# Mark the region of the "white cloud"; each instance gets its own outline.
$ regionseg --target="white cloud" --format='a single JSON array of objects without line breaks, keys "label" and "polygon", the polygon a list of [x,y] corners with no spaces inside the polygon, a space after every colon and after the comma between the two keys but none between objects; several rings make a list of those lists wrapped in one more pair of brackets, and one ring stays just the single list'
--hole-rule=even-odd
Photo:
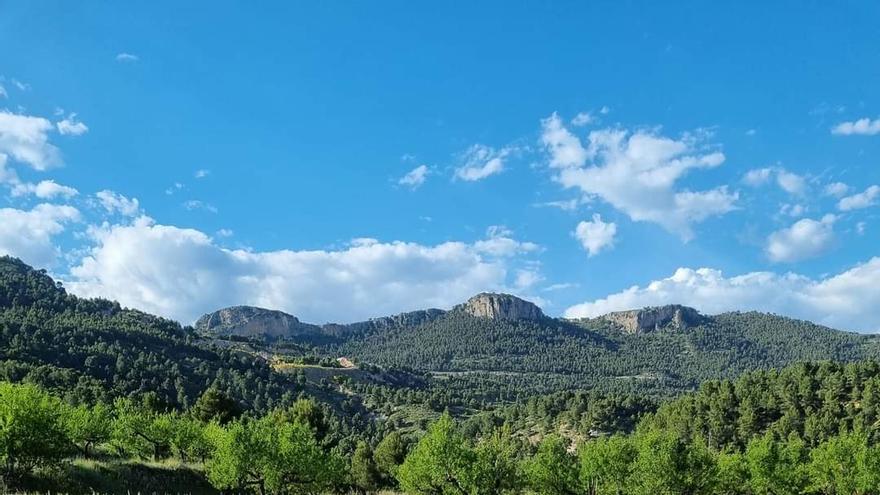
[{"label": "white cloud", "polygon": [[0,85],[0,97],[4,98],[8,98],[8,94],[4,86],[2,85]]},{"label": "white cloud", "polygon": [[541,141],[550,154],[550,165],[557,168],[574,167],[580,167],[584,165],[589,157],[587,150],[582,146],[581,140],[564,127],[561,118],[554,112],[550,117],[542,120],[542,132]]},{"label": "white cloud", "polygon": [[640,130],[631,133],[621,129],[606,129],[589,132],[588,145],[585,149],[578,138],[565,129],[557,115],[553,114],[542,122],[543,129],[542,140],[550,156],[549,165],[559,172],[555,179],[566,188],[576,187],[588,195],[597,196],[629,216],[632,220],[654,222],[687,241],[693,237],[692,225],[713,216],[724,214],[734,209],[738,194],[729,192],[724,186],[704,191],[694,191],[676,188],[677,181],[691,170],[718,167],[726,159],[721,152],[701,150],[698,136],[686,135],[678,140],[662,137],[650,131]]},{"label": "white cloud", "polygon": [[830,214],[824,216],[821,220],[805,219],[800,220],[789,227],[775,232],[768,237],[765,251],[769,259],[776,262],[793,262],[818,256],[826,251],[831,245],[834,239],[833,227],[836,217]]},{"label": "white cloud", "polygon": [[880,199],[880,186],[876,185],[872,185],[862,192],[850,196],[844,197],[838,202],[838,208],[842,211],[847,211],[866,208],[877,204],[878,197]]},{"label": "white cloud", "polygon": [[806,189],[806,181],[803,176],[782,169],[777,170],[777,183],[783,190],[791,194],[800,195],[804,193]]},{"label": "white cloud", "polygon": [[122,195],[109,190],[102,190],[95,194],[100,203],[109,214],[118,213],[124,216],[134,217],[140,214],[139,201],[135,198],[128,198]]},{"label": "white cloud", "polygon": [[588,125],[594,121],[593,116],[588,112],[579,112],[571,121],[571,125],[578,127]]},{"label": "white cloud", "polygon": [[581,243],[584,249],[588,251],[588,256],[591,257],[598,254],[602,251],[613,247],[617,230],[616,224],[612,222],[604,222],[599,214],[594,214],[591,221],[581,221],[577,226],[574,235]]},{"label": "white cloud", "polygon": [[866,228],[866,222],[862,221],[861,221],[856,224],[856,231],[858,235],[864,235]]},{"label": "white cloud", "polygon": [[29,210],[21,210],[10,208],[0,208],[0,254],[6,254],[18,257],[30,264],[40,267],[45,267],[53,264],[58,254],[58,249],[53,242],[54,237],[63,232],[67,223],[78,221],[80,217],[79,211],[75,207],[47,204],[40,204]]},{"label": "white cloud", "polygon": [[486,232],[486,239],[475,242],[473,246],[477,252],[499,257],[508,257],[533,252],[540,251],[540,246],[534,243],[518,241],[513,238],[513,232],[505,226],[490,226]]},{"label": "white cloud", "polygon": [[801,217],[806,213],[807,209],[804,205],[800,204],[789,204],[787,203],[780,206],[780,213],[787,216],[794,217]]},{"label": "white cloud", "polygon": [[52,123],[44,118],[15,114],[0,110],[0,154],[6,155],[19,162],[24,163],[39,171],[45,170],[53,166],[61,164],[61,156],[59,150],[49,142],[48,134],[53,128]]},{"label": "white cloud", "polygon": [[847,194],[850,189],[848,185],[842,182],[833,182],[835,183],[830,183],[825,186],[824,191],[825,195],[840,198]]},{"label": "white cloud", "polygon": [[832,128],[831,133],[837,135],[873,135],[880,134],[880,119],[861,118],[855,121],[841,123]]},{"label": "white cloud", "polygon": [[19,183],[14,186],[12,190],[12,196],[19,196],[32,194],[41,199],[51,199],[57,197],[70,198],[77,195],[78,191],[74,188],[56,183],[54,180],[44,180],[36,184],[28,183]]},{"label": "white cloud", "polygon": [[754,169],[747,172],[743,177],[743,182],[752,187],[757,187],[768,183],[775,174],[776,182],[779,187],[790,194],[797,195],[802,195],[806,190],[807,186],[806,179],[802,176],[778,167],[765,167],[767,168]]},{"label": "white cloud", "polygon": [[534,206],[539,207],[548,207],[557,208],[564,211],[573,211],[577,209],[577,207],[585,202],[581,199],[572,199],[568,200],[562,200],[550,201],[539,203],[535,203]]},{"label": "white cloud", "polygon": [[[156,224],[143,216],[130,225],[109,226],[93,230],[94,245],[80,264],[71,269],[72,279],[65,283],[77,295],[111,297],[126,305],[189,322],[203,313],[234,304],[247,304],[283,310],[309,321],[351,321],[429,307],[448,308],[481,291],[490,290],[498,291],[511,290],[509,258],[493,255],[475,243],[447,242],[431,246],[405,242],[380,242],[373,239],[360,240],[340,250],[254,252],[221,248],[200,231]],[[529,275],[517,275],[519,282],[528,282]]]},{"label": "white cloud", "polygon": [[752,169],[746,173],[743,178],[743,182],[751,186],[755,187],[768,183],[774,170],[769,168]]},{"label": "white cloud", "polygon": [[205,211],[211,213],[217,213],[218,209],[213,205],[209,203],[204,202],[200,200],[188,200],[183,203],[183,207],[190,211],[196,210],[200,210]]},{"label": "white cloud", "polygon": [[507,147],[497,150],[491,147],[479,144],[472,146],[464,152],[461,159],[462,165],[455,172],[455,177],[462,180],[469,181],[478,181],[500,173],[504,170],[505,161],[515,150],[515,148]]},{"label": "white cloud", "polygon": [[398,184],[404,186],[408,187],[414,190],[421,186],[426,180],[429,173],[429,168],[424,164],[416,167],[410,171],[398,180]]},{"label": "white cloud", "polygon": [[85,124],[77,120],[75,113],[71,113],[68,117],[56,123],[56,127],[61,135],[66,135],[79,136],[86,133],[89,129]]},{"label": "white cloud", "polygon": [[231,237],[235,234],[234,233],[231,229],[221,228],[215,234],[219,237]]},{"label": "white cloud", "polygon": [[194,178],[199,179],[201,179],[206,177],[210,175],[210,170],[206,169],[198,169],[194,174]]},{"label": "white cloud", "polygon": [[122,52],[118,54],[115,57],[118,62],[135,62],[139,60],[138,56],[130,53]]},{"label": "white cloud", "polygon": [[593,317],[614,311],[668,304],[687,304],[709,315],[728,311],[751,310],[776,313],[809,320],[841,329],[871,332],[880,331],[880,312],[875,311],[880,304],[880,256],[828,278],[814,279],[791,273],[753,272],[727,278],[718,270],[707,268],[693,269],[680,267],[671,277],[651,282],[643,287],[635,286],[603,298],[572,306],[564,312],[568,318]]}]

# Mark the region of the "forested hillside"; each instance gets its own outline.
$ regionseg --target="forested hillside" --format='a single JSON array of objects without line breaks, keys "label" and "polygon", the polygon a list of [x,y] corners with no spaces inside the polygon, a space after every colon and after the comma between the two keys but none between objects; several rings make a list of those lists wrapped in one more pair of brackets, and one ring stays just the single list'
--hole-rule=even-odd
[{"label": "forested hillside", "polygon": [[293,379],[272,372],[267,362],[249,355],[199,345],[192,330],[172,321],[129,309],[122,309],[116,302],[79,298],[69,294],[43,271],[35,270],[14,258],[0,257],[0,380],[30,382],[63,395],[73,402],[109,401],[116,397],[151,393],[160,402],[174,407],[187,408],[209,387],[221,390],[249,409],[264,411],[285,401],[291,403],[299,390]]},{"label": "forested hillside", "polygon": [[626,332],[607,320],[599,319],[576,321],[548,318],[534,320],[481,318],[454,309],[442,316],[414,326],[396,326],[365,333],[349,333],[340,344],[318,346],[316,352],[349,356],[368,363],[430,372],[439,377],[466,379],[472,387],[509,399],[529,394],[588,388],[609,392],[634,392],[667,395],[694,388],[703,380],[734,377],[749,370],[777,367],[800,361],[830,359],[843,362],[880,356],[880,341],[877,337],[838,331],[808,322],[762,313],[730,313],[702,318],[696,326],[678,327],[673,325],[635,334]]}]

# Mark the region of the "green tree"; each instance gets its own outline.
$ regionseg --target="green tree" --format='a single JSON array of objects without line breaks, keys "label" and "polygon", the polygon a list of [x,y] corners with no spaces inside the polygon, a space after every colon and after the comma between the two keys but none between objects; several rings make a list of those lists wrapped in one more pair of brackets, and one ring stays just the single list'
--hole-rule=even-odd
[{"label": "green tree", "polygon": [[856,495],[876,493],[880,487],[880,462],[876,448],[869,447],[867,436],[863,434],[847,433],[827,440],[812,450],[810,454],[809,470],[812,489],[820,493],[831,495]]},{"label": "green tree", "polygon": [[326,453],[321,449],[309,427],[298,422],[278,422],[275,418],[265,417],[258,420],[246,419],[232,422],[224,428],[217,426],[209,429],[209,436],[214,446],[214,452],[206,467],[209,479],[214,486],[221,489],[256,489],[260,494],[288,492],[293,493],[318,493],[331,488],[340,482],[343,470],[341,460],[337,457]]},{"label": "green tree", "polygon": [[130,454],[145,458],[151,457],[155,460],[162,459],[170,454],[173,431],[173,419],[170,414],[160,413],[137,404],[128,399],[118,399],[114,404],[115,417],[113,421],[112,432],[112,441],[121,450]]},{"label": "green tree", "polygon": [[85,405],[67,408],[64,415],[67,433],[70,439],[84,457],[90,457],[95,446],[105,443],[111,439],[113,418],[112,409],[104,403],[98,403],[92,407]]},{"label": "green tree", "polygon": [[205,423],[212,421],[216,421],[221,424],[225,424],[239,416],[242,412],[239,404],[215,387],[210,387],[197,400],[191,410],[191,414],[197,419]]},{"label": "green tree", "polygon": [[67,435],[62,414],[64,410],[59,400],[49,395],[33,385],[16,385],[8,383],[0,383],[0,458],[4,476],[9,479],[16,479],[38,467],[55,465],[70,453],[71,443]]},{"label": "green tree", "polygon": [[591,495],[619,494],[623,493],[624,488],[631,475],[632,464],[635,459],[637,452],[630,438],[619,435],[601,438],[584,443],[579,450],[580,470],[580,479],[582,484]]},{"label": "green tree", "polygon": [[475,449],[475,459],[472,495],[496,495],[518,493],[522,486],[523,482],[517,462],[518,446],[513,440],[513,436],[509,426],[505,425],[480,440]]},{"label": "green tree", "polygon": [[387,485],[396,484],[396,475],[398,468],[405,460],[407,453],[407,445],[399,431],[395,430],[386,435],[379,443],[374,450],[374,460],[378,471],[383,481]]},{"label": "green tree", "polygon": [[525,471],[529,486],[539,493],[546,495],[572,495],[580,493],[581,489],[579,483],[578,468],[576,458],[568,452],[569,442],[560,436],[556,435],[549,435],[541,442],[535,455],[526,463]]},{"label": "green tree", "polygon": [[713,456],[701,441],[688,442],[676,434],[655,429],[649,429],[635,435],[638,452],[633,467],[630,492],[637,495],[674,494],[698,494],[710,492],[714,487],[716,480],[716,467]]},{"label": "green tree", "polygon": [[745,457],[749,475],[749,485],[754,495],[794,495],[804,492],[808,482],[807,473],[805,469],[807,452],[803,441],[795,437],[791,437],[786,441],[777,441],[772,434],[768,433],[751,441],[746,448]]},{"label": "green tree", "polygon": [[406,493],[424,495],[469,495],[474,475],[474,466],[476,455],[466,440],[456,429],[456,425],[449,414],[445,413],[440,419],[430,426],[427,432],[407,457],[398,470],[397,477],[401,487]]},{"label": "green tree", "polygon": [[354,485],[363,492],[369,492],[374,490],[379,486],[380,478],[373,459],[373,451],[369,445],[363,441],[359,441],[351,459],[350,474]]}]

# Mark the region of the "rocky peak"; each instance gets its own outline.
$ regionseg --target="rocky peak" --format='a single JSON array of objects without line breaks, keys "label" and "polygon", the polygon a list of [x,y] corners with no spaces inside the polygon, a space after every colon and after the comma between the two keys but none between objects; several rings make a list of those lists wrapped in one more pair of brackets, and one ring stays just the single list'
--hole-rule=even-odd
[{"label": "rocky peak", "polygon": [[658,307],[647,307],[643,309],[615,312],[604,315],[601,318],[619,325],[624,332],[635,334],[652,331],[669,327],[677,329],[683,329],[700,324],[704,318],[696,309],[681,305],[667,305]]},{"label": "rocky peak", "polygon": [[524,320],[541,320],[544,316],[540,308],[532,303],[508,294],[488,293],[480,293],[456,308],[474,316],[495,319]]},{"label": "rocky peak", "polygon": [[202,316],[195,324],[196,330],[216,335],[229,336],[259,336],[282,337],[312,333],[318,330],[316,326],[300,322],[296,317],[280,311],[248,306],[234,306],[215,311]]}]

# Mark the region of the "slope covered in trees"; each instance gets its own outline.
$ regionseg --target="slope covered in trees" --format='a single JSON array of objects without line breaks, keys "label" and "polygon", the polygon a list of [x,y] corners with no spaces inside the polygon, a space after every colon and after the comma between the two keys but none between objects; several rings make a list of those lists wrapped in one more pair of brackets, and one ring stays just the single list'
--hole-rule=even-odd
[{"label": "slope covered in trees", "polygon": [[172,321],[129,309],[122,309],[117,302],[95,299],[84,299],[69,294],[43,271],[34,270],[17,259],[0,256],[0,380],[34,383],[63,395],[71,401],[91,403],[124,396],[151,393],[159,402],[176,407],[189,407],[207,388],[216,387],[248,408],[263,411],[285,400],[290,403],[299,391],[293,379],[272,372],[266,361],[248,355],[199,345],[193,331]]},{"label": "slope covered in trees", "polygon": [[691,389],[704,380],[733,377],[750,370],[784,366],[799,361],[830,359],[844,362],[880,356],[880,341],[877,337],[840,331],[803,321],[759,313],[730,313],[704,318],[696,325],[685,328],[669,327],[632,335],[603,319],[578,321],[544,318],[537,321],[481,318],[454,310],[420,325],[391,327],[362,334],[352,333],[340,344],[319,347],[319,351],[348,356],[379,365],[431,372],[437,376],[467,378],[468,387],[498,392],[504,398],[515,398],[514,393],[546,393],[560,390],[589,388],[609,392],[644,392],[656,394],[669,394]]}]

